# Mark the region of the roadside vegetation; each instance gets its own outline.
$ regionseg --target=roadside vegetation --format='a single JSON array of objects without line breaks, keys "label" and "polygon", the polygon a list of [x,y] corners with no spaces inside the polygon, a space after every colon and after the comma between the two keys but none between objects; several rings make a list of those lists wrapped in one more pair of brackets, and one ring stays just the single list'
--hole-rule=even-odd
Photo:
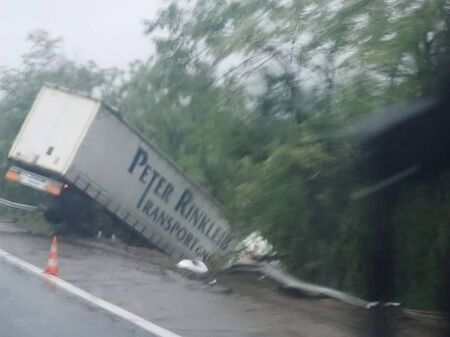
[{"label": "roadside vegetation", "polygon": [[[39,88],[47,82],[99,97],[119,108],[124,116],[169,155],[190,177],[203,186],[221,203],[236,232],[243,236],[257,229],[270,241],[282,262],[291,272],[304,279],[365,296],[367,290],[365,248],[370,239],[370,231],[365,220],[366,205],[361,201],[353,201],[348,197],[367,183],[361,180],[356,164],[360,155],[353,144],[337,136],[345,127],[388,106],[408,102],[432,90],[450,55],[450,4],[445,0],[422,1],[399,0],[387,1],[286,1],[272,0],[218,1],[196,0],[169,3],[156,20],[146,22],[142,29],[156,50],[147,60],[132,62],[128,69],[106,69],[92,62],[80,63],[67,58],[61,51],[63,41],[40,30],[29,34],[29,49],[18,68],[0,67],[0,171],[5,171],[7,152]],[[450,177],[446,174],[425,185],[412,184],[403,187],[392,221],[396,232],[396,280],[399,290],[397,300],[413,308],[436,308],[443,289],[441,263],[448,258],[450,235]],[[0,181],[0,194],[15,201],[38,202],[39,195]]]},{"label": "roadside vegetation", "polygon": [[38,213],[21,211],[0,206],[0,217],[5,219],[14,221],[14,223],[20,225],[21,229],[27,230],[33,233],[38,233],[47,234],[52,232],[52,228],[51,224],[46,221],[42,214]]}]

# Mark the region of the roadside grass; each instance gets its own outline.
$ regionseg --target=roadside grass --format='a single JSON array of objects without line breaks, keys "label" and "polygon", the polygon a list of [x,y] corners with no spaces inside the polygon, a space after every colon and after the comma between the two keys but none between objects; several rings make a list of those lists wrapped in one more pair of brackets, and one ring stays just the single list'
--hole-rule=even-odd
[{"label": "roadside grass", "polygon": [[15,225],[26,230],[37,233],[47,233],[51,231],[51,225],[45,219],[41,213],[33,212],[28,212],[17,210],[12,209],[4,207],[0,207],[0,217],[12,220],[15,222]]}]

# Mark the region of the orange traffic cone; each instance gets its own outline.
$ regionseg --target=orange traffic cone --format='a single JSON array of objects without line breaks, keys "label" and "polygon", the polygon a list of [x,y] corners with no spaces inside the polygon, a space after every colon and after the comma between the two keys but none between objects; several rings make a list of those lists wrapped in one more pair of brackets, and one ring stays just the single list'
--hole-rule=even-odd
[{"label": "orange traffic cone", "polygon": [[57,237],[53,236],[47,264],[45,270],[45,274],[50,274],[55,276],[59,276],[58,260],[57,245]]}]

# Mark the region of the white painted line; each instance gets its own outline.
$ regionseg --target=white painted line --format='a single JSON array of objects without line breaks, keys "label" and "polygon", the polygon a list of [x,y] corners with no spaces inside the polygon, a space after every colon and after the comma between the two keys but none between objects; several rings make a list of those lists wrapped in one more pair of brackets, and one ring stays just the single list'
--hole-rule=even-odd
[{"label": "white painted line", "polygon": [[1,249],[0,250],[0,258],[11,264],[18,266],[23,270],[27,271],[45,280],[70,293],[83,299],[88,302],[130,322],[147,331],[159,337],[182,337],[178,335],[124,309],[97,297],[55,276],[44,274],[43,270],[27,262],[20,259]]}]

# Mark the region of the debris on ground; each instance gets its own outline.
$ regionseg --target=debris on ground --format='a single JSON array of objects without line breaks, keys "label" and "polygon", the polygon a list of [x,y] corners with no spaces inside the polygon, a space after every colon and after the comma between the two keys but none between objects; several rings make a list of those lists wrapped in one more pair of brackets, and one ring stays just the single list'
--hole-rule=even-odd
[{"label": "debris on ground", "polygon": [[195,259],[197,260],[184,259],[177,263],[177,265],[176,265],[178,268],[187,270],[193,273],[202,274],[208,273],[208,269],[206,265],[203,261],[199,260]]},{"label": "debris on ground", "polygon": [[259,231],[254,231],[242,240],[237,246],[235,250],[235,254],[231,258],[227,265],[231,266],[233,263],[240,262],[247,262],[260,259],[264,257],[274,255],[273,247],[262,235]]}]

